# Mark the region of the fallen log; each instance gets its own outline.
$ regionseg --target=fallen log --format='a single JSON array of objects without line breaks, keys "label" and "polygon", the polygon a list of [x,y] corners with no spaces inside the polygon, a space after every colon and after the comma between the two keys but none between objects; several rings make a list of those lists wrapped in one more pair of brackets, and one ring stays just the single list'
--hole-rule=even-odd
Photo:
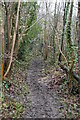
[{"label": "fallen log", "polygon": [[[58,64],[61,68],[62,69],[65,71],[68,76],[69,70],[68,68],[67,68],[59,62]],[[73,70],[72,72],[72,76],[80,83],[80,78]]]}]

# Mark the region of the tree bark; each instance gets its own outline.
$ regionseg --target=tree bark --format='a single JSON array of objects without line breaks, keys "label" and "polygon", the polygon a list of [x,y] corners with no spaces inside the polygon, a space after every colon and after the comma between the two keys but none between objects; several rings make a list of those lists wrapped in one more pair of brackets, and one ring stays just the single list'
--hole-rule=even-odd
[{"label": "tree bark", "polygon": [[[78,2],[78,63],[79,71],[78,74],[80,78],[80,2]],[[79,95],[79,104],[80,102],[80,80],[78,85]],[[79,108],[80,106],[80,105],[78,106]]]},{"label": "tree bark", "polygon": [[78,59],[79,71],[79,76],[80,74],[80,2],[78,2]]},{"label": "tree bark", "polygon": [[7,38],[8,36],[7,45],[7,49],[9,53],[10,47],[10,33],[9,20],[9,7],[8,9],[9,5],[8,7],[6,1],[5,3],[5,8],[6,12],[7,24]]},{"label": "tree bark", "polygon": [[[46,60],[48,56],[48,51],[47,38],[47,29],[46,24],[47,20],[47,16],[46,16],[44,24],[44,44],[43,48],[44,46],[43,51],[44,60]],[[47,2],[46,4],[46,15],[47,13]]]},{"label": "tree bark", "polygon": [[[75,1],[73,0],[71,1],[70,13],[69,13],[69,20],[68,20],[68,24],[67,24],[67,46],[68,46],[68,50],[70,54],[69,55],[70,58],[68,58],[68,61],[69,61],[68,63],[70,67],[69,73],[68,76],[69,76],[69,93],[71,93],[72,90],[72,71],[73,71],[74,62],[73,61],[74,61],[74,52],[73,52],[73,48],[72,48],[72,39],[71,39],[71,23],[72,23],[72,13],[73,13],[73,1]],[[72,62],[69,64],[70,61]],[[71,59],[71,60],[70,59]],[[72,67],[72,68],[71,68]]]},{"label": "tree bark", "polygon": [[55,59],[56,49],[55,36],[56,31],[55,33],[55,31],[57,27],[57,17],[56,12],[57,4],[57,0],[55,4],[54,17],[54,22],[53,35],[53,60],[55,64]]},{"label": "tree bark", "polygon": [[71,6],[70,10],[68,23],[67,26],[67,42],[69,46],[69,47],[71,50],[72,53],[72,47],[71,34],[71,27],[72,19],[73,7],[73,0],[71,2]]},{"label": "tree bark", "polygon": [[[66,2],[65,5],[64,11],[63,22],[63,29],[62,33],[61,46],[61,51],[63,51],[63,44],[65,31],[65,26],[67,21],[67,17],[69,9],[68,10],[70,2],[68,2],[66,7]],[[60,52],[58,61],[61,62],[61,54]]]},{"label": "tree bark", "polygon": [[19,46],[20,42],[19,37],[19,31],[20,19],[20,10],[19,12],[19,17],[18,22],[17,33],[16,38],[16,42],[14,50],[14,54],[15,58],[17,57]]}]

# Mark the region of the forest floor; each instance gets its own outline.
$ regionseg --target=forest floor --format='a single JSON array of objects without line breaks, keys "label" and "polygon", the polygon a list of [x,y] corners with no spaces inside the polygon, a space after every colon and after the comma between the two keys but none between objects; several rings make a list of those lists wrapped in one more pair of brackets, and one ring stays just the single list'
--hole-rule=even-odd
[{"label": "forest floor", "polygon": [[12,72],[9,78],[8,78],[3,81],[3,85],[2,110],[2,115],[6,118],[48,118],[75,118],[79,117],[80,113],[80,108],[78,108],[78,100],[79,98],[77,94],[73,95],[69,95],[68,91],[68,87],[66,75],[62,69],[57,66],[55,67],[51,65],[50,66],[48,61],[44,62],[42,59],[42,58],[37,57],[39,58],[33,58],[33,60],[27,60],[31,62],[30,63],[22,65],[21,66],[17,64],[14,65],[13,68]]},{"label": "forest floor", "polygon": [[59,104],[58,96],[55,90],[53,88],[51,91],[48,87],[47,83],[50,82],[51,78],[52,77],[48,76],[49,79],[47,79],[47,77],[42,74],[42,69],[44,65],[41,60],[37,59],[33,60],[32,64],[28,70],[27,79],[28,84],[29,88],[29,93],[28,98],[30,101],[30,106],[27,108],[25,118],[46,118],[44,117],[49,118],[61,118],[62,116],[62,115],[59,110],[60,105]]}]

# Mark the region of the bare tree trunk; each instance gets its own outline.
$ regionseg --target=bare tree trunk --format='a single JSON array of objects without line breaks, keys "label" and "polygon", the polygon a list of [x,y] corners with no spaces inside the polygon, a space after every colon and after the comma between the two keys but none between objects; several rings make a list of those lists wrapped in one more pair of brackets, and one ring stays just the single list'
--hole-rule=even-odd
[{"label": "bare tree trunk", "polygon": [[80,75],[80,2],[78,2],[78,57],[79,69],[79,77]]},{"label": "bare tree trunk", "polygon": [[[8,57],[10,53],[10,22],[9,18],[10,20],[9,9],[9,3],[5,2],[4,1],[6,14],[5,27],[5,36],[6,46],[5,44],[6,48],[6,51],[5,52]],[[5,60],[4,70],[6,71],[9,64],[9,58],[6,58],[6,56],[5,57],[6,59]],[[7,39],[6,40],[6,38],[7,38]]]},{"label": "bare tree trunk", "polygon": [[10,33],[9,20],[9,8],[7,7],[9,7],[5,1],[5,8],[6,12],[7,24],[7,38],[8,36],[7,45],[7,49],[9,53],[10,47]]},{"label": "bare tree trunk", "polygon": [[6,72],[4,75],[4,79],[6,77],[10,70],[12,62],[14,50],[15,43],[17,30],[18,25],[19,13],[20,4],[20,0],[18,0],[18,4],[17,15],[15,28],[14,33],[12,46],[11,53],[10,62]]},{"label": "bare tree trunk", "polygon": [[55,64],[55,58],[56,50],[55,37],[55,31],[57,27],[57,18],[56,14],[57,2],[55,4],[54,17],[54,22],[53,35],[53,60]]},{"label": "bare tree trunk", "polygon": [[4,68],[4,21],[2,24],[2,80],[3,82],[3,78]]},{"label": "bare tree trunk", "polygon": [[[0,67],[2,68],[0,72],[1,74],[1,81],[2,79],[1,83],[3,81],[3,77],[4,65],[4,9],[2,8],[2,4],[0,3],[1,10],[0,13],[0,32],[1,30],[0,35],[0,41],[1,39],[0,43],[1,41],[0,46],[0,53],[2,53],[2,59],[0,59]],[[0,57],[1,57],[1,56],[0,55]]]},{"label": "bare tree trunk", "polygon": [[20,10],[19,12],[19,17],[17,30],[16,41],[15,47],[14,50],[14,56],[17,57],[19,46],[20,41],[19,38],[19,29],[20,17]]},{"label": "bare tree trunk", "polygon": [[[80,2],[78,2],[78,63],[79,71],[78,74],[80,78]],[[80,81],[78,82],[79,84],[78,85],[79,95],[80,95]],[[79,97],[79,104],[80,102],[80,96]],[[79,106],[80,108],[80,105]]]},{"label": "bare tree trunk", "polygon": [[[64,34],[65,30],[65,26],[67,21],[67,18],[68,10],[70,2],[68,2],[67,7],[65,2],[65,6],[64,10],[63,23],[63,29],[62,33],[61,46],[61,51],[63,51],[63,46],[64,36],[65,32]],[[59,55],[59,60],[57,61],[61,62],[61,52]]]},{"label": "bare tree trunk", "polygon": [[[46,60],[48,56],[48,51],[47,38],[47,31],[46,24],[47,18],[45,18],[44,29],[44,47],[43,45],[44,49],[43,47],[44,51],[43,50],[44,54],[43,52],[44,60]],[[46,15],[47,13],[47,2],[46,4]]]}]

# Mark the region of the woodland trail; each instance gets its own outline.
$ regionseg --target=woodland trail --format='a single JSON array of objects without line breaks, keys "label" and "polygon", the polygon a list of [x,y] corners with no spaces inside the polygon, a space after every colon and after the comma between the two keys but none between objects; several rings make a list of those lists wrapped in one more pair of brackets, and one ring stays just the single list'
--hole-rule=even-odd
[{"label": "woodland trail", "polygon": [[28,98],[30,100],[30,104],[28,108],[26,110],[25,118],[61,118],[62,115],[59,110],[59,100],[57,100],[58,97],[56,92],[53,88],[53,90],[49,90],[47,86],[46,86],[44,82],[42,83],[40,82],[40,78],[42,78],[43,77],[42,72],[42,66],[44,65],[41,60],[37,59],[36,59],[34,60],[33,60],[32,64],[29,68],[28,71],[27,80],[29,89],[29,93]]}]

